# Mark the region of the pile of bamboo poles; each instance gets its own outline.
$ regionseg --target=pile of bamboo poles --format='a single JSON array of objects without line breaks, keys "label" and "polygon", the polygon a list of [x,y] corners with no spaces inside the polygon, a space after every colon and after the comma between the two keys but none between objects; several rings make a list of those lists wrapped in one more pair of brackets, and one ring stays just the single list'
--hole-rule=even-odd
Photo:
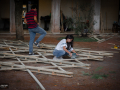
[{"label": "pile of bamboo poles", "polygon": [[[4,40],[0,40],[0,71],[7,70],[18,70],[27,71],[35,80],[42,89],[45,90],[43,86],[42,85],[32,73],[33,72],[45,74],[56,75],[58,76],[73,77],[73,72],[71,72],[64,69],[69,68],[81,68],[88,69],[90,68],[90,64],[86,64],[81,62],[81,60],[87,60],[91,59],[94,60],[103,61],[104,57],[104,56],[111,57],[112,57],[114,53],[118,53],[117,52],[107,51],[93,51],[89,49],[91,48],[85,48],[75,49],[79,55],[76,59],[71,59],[71,58],[59,60],[53,60],[53,55],[52,53],[55,47],[55,45],[44,44],[40,44],[40,48],[34,46],[34,53],[35,51],[36,55],[28,55],[29,49],[29,47],[28,42],[24,42],[19,40],[20,41]],[[37,63],[37,67],[36,65]],[[10,60],[7,60],[8,59]]]},{"label": "pile of bamboo poles", "polygon": [[[14,59],[18,58],[22,63],[44,63],[49,65],[47,66],[41,66],[37,67],[31,66],[30,67],[25,65],[26,66],[21,66],[17,63],[21,63],[18,61],[0,62],[1,68],[0,70],[10,70],[19,69],[19,70],[32,69],[33,72],[43,73],[47,74],[64,76],[63,74],[63,70],[65,75],[66,76],[71,77],[73,73],[70,72],[70,73],[64,70],[62,68],[67,68],[78,67],[87,69],[91,68],[88,66],[90,66],[89,64],[85,64],[80,61],[82,60],[90,60],[88,59],[102,61],[104,60],[104,56],[111,57],[112,57],[114,53],[118,53],[117,52],[109,51],[93,51],[88,48],[85,48],[75,49],[79,55],[76,59],[69,59],[71,58],[59,60],[54,60],[46,57],[50,56],[53,57],[53,55],[52,53],[55,47],[54,45],[47,45],[42,43],[42,44],[39,45],[42,46],[38,49],[37,47],[33,47],[35,48],[34,51],[35,52],[38,54],[33,56],[25,55],[23,54],[26,53],[28,54],[28,46],[29,46],[27,42],[17,41],[5,40],[1,40],[0,45],[0,49],[2,49],[2,51],[0,53],[0,58],[11,58],[11,60]],[[56,71],[57,68],[60,71]],[[51,65],[53,66],[48,66]]]},{"label": "pile of bamboo poles", "polygon": [[[101,43],[106,41],[112,38],[118,34],[108,33],[103,33],[105,34],[92,35],[89,37],[96,39],[98,43]],[[100,38],[99,39],[99,37],[100,37]]]},{"label": "pile of bamboo poles", "polygon": [[[40,44],[41,48],[39,50],[38,48],[34,49],[37,54],[37,55],[30,56],[28,55],[24,55],[25,52],[29,53],[28,52],[28,43],[20,41],[1,40],[3,41],[0,44],[0,48],[4,50],[0,52],[0,58],[10,58],[12,60],[19,59],[20,61],[21,62],[17,61],[11,61],[7,62],[9,61],[2,62],[0,61],[1,68],[0,70],[21,70],[26,71],[24,70],[29,69],[33,72],[41,73],[46,74],[56,75],[61,76],[71,77],[73,76],[73,72],[69,72],[63,69],[64,68],[71,68],[75,67],[89,69],[90,64],[85,64],[76,59],[55,60],[47,58],[46,56],[50,56],[53,57],[52,53],[53,49],[56,46],[52,45],[50,45]],[[25,63],[38,63],[47,64],[47,66],[37,66],[39,67],[34,66],[20,65],[20,62]]]}]

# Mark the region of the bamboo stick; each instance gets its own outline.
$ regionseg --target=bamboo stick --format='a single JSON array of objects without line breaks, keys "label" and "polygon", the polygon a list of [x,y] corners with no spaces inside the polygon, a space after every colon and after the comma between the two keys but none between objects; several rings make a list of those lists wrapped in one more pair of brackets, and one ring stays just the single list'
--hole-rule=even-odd
[{"label": "bamboo stick", "polygon": [[[32,72],[31,74],[31,72],[28,68],[27,71],[37,83],[40,87],[42,90],[46,90],[45,89],[41,83],[39,81],[33,74]],[[19,58],[15,58],[24,66],[25,66],[20,60]],[[10,49],[12,48],[9,48],[14,55],[15,53]],[[5,41],[3,42],[7,45]]]}]

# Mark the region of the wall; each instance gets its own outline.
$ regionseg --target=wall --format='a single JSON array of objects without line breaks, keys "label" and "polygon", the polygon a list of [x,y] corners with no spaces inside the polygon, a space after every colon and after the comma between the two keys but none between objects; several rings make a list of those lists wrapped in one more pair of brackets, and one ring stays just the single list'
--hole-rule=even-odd
[{"label": "wall", "polygon": [[[39,17],[40,27],[44,28],[44,22],[40,20],[41,15],[42,16],[45,16],[50,15],[51,8],[51,4],[52,0],[39,0]],[[50,24],[49,27],[50,29]]]},{"label": "wall", "polygon": [[[104,29],[109,28],[107,29],[112,29],[112,25],[114,21],[117,21],[118,23],[118,18],[119,4],[119,0],[101,0],[101,13],[103,21]],[[61,10],[62,10],[64,15],[70,17],[72,17],[73,13],[71,9],[69,8],[76,5],[74,4],[76,1],[80,3],[77,4],[82,3],[82,0],[81,1],[79,0],[61,0]],[[52,0],[39,0],[39,21],[40,19],[40,17],[43,16],[49,15],[51,10],[51,4]],[[43,29],[44,27],[44,22],[42,22],[40,21],[40,25]],[[107,20],[107,24],[106,26],[106,22]],[[83,0],[86,1],[88,0]]]},{"label": "wall", "polygon": [[10,0],[0,0],[0,18],[10,18]]},{"label": "wall", "polygon": [[[115,20],[116,21],[118,22],[118,18],[119,4],[119,0],[101,0],[101,12],[104,26],[104,29],[109,28],[107,29],[112,29],[112,26]],[[106,23],[107,20],[107,25]],[[107,16],[106,17],[106,15],[107,15]],[[107,27],[106,28],[106,26],[107,26]]]},{"label": "wall", "polygon": [[[115,20],[116,21],[118,22],[118,18],[119,4],[119,0],[101,0],[101,13],[103,21],[104,29],[108,29],[106,28],[111,29],[112,29],[112,26]],[[70,17],[72,17],[73,13],[70,8],[71,7],[76,5],[73,3],[78,2],[78,4],[84,2],[88,1],[86,0],[61,0],[61,10],[62,10],[64,15]],[[81,13],[80,15],[82,15]]]},{"label": "wall", "polygon": [[61,9],[64,15],[70,17],[72,17],[72,12],[70,8],[71,6],[72,8],[73,2],[72,4],[73,0],[61,0]]},{"label": "wall", "polygon": [[[83,2],[84,1],[85,3],[85,1],[89,2],[86,0],[80,0],[82,1],[78,0],[61,0],[61,2],[60,7],[62,11],[65,16],[70,17],[74,16],[74,12],[70,9],[70,7],[74,7],[76,2],[78,4],[79,4]],[[52,0],[39,0],[39,18],[40,22],[39,20],[40,24],[40,27],[44,28],[44,22],[40,20],[41,15],[42,16],[45,16],[50,14],[51,9],[52,5],[51,7],[52,3]],[[50,29],[50,25],[49,23],[49,27]],[[81,15],[82,15],[82,14],[81,13]]]},{"label": "wall", "polygon": [[[61,10],[62,10],[64,15],[69,17],[73,17],[74,15],[74,11],[72,11],[71,7],[76,7],[76,5],[80,6],[79,5],[86,2],[89,3],[91,2],[91,0],[87,1],[89,0],[61,0]],[[83,15],[81,13],[80,11],[80,15]],[[79,16],[79,13],[78,14]]]},{"label": "wall", "polygon": [[[10,14],[10,1],[8,0],[0,0],[0,30],[4,30],[2,29],[7,30],[5,29],[9,30],[10,24],[9,26]],[[3,20],[3,18],[4,18],[4,19]]]}]

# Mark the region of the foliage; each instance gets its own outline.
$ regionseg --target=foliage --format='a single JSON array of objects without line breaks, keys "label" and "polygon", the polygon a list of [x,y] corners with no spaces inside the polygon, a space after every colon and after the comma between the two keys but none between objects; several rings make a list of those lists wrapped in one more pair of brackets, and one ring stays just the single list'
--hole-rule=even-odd
[{"label": "foliage", "polygon": [[62,22],[67,23],[65,24],[69,27],[67,28],[72,28],[73,20],[71,17],[66,17],[66,19]]},{"label": "foliage", "polygon": [[97,79],[103,79],[103,77],[106,78],[108,77],[108,74],[93,74],[92,78]]},{"label": "foliage", "polygon": [[102,69],[104,67],[98,67],[94,70],[97,71],[98,71]]},{"label": "foliage", "polygon": [[91,74],[90,73],[86,73],[83,71],[82,70],[82,74],[86,76],[90,76]]},{"label": "foliage", "polygon": [[[108,76],[108,74],[100,74],[95,72],[91,73],[86,73],[83,71],[82,70],[82,74],[86,76],[88,76],[92,75],[91,79],[92,78],[97,79],[101,79],[109,77]],[[102,69],[104,67],[98,67],[94,70],[97,71],[98,71]]]},{"label": "foliage", "polygon": [[109,71],[109,73],[114,73],[115,75],[116,71]]},{"label": "foliage", "polygon": [[84,2],[83,0],[81,2],[83,1],[83,3],[78,4],[78,2],[75,3],[75,7],[71,7],[72,11],[73,9],[74,15],[74,22],[75,28],[74,26],[75,33],[80,35],[81,34],[86,33],[90,32],[88,33],[92,33],[93,31],[93,26],[95,23],[95,21],[93,19],[94,12],[93,7],[92,3],[91,5],[89,1]]}]

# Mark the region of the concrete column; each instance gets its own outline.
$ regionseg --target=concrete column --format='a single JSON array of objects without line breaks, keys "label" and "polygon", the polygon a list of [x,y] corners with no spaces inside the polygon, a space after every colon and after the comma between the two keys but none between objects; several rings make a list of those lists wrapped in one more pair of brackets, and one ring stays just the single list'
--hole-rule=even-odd
[{"label": "concrete column", "polygon": [[16,32],[15,27],[15,4],[14,0],[10,0],[10,33],[15,33]]},{"label": "concrete column", "polygon": [[52,0],[52,4],[51,17],[51,32],[57,34],[55,33],[60,33],[60,1],[62,0]]},{"label": "concrete column", "polygon": [[93,17],[95,22],[96,22],[94,26],[93,27],[95,33],[99,33],[100,29],[100,14],[101,4],[101,0],[93,0],[94,10],[95,14],[94,17]]}]

